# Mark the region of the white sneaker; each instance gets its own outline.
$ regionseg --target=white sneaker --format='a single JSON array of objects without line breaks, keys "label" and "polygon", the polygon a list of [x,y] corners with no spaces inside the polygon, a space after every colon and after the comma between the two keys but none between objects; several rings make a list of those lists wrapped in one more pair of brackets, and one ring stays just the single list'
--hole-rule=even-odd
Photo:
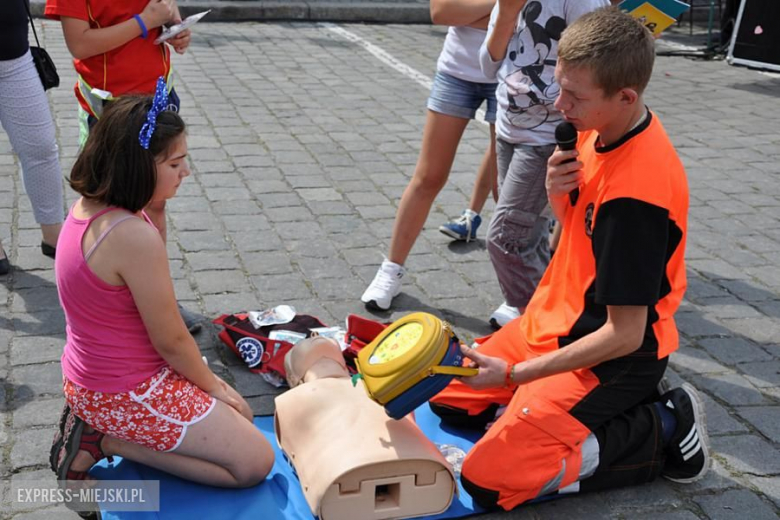
[{"label": "white sneaker", "polygon": [[401,289],[401,281],[406,271],[404,267],[388,260],[384,260],[371,283],[362,296],[361,300],[369,308],[381,310],[389,310],[393,298],[398,295]]},{"label": "white sneaker", "polygon": [[519,317],[521,314],[518,308],[510,306],[504,301],[491,315],[489,321],[492,327],[499,329],[511,321]]}]

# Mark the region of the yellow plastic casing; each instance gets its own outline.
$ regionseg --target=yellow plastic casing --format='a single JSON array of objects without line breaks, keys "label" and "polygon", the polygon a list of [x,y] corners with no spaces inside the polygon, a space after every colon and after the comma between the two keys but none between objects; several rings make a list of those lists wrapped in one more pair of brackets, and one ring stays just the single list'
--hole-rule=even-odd
[{"label": "yellow plastic casing", "polygon": [[361,350],[356,360],[357,366],[370,397],[382,405],[387,403],[425,378],[436,374],[445,373],[451,375],[474,375],[477,370],[459,367],[439,366],[446,355],[453,335],[449,324],[428,313],[416,312],[401,318],[390,325],[378,336]]}]

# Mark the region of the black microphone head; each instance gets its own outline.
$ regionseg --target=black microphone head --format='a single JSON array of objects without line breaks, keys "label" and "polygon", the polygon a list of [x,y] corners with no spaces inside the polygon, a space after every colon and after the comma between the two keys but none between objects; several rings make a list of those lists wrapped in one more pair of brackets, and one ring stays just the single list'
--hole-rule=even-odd
[{"label": "black microphone head", "polygon": [[573,124],[566,121],[563,121],[556,126],[555,133],[555,137],[558,147],[562,150],[573,150],[576,146],[578,138],[577,131]]}]

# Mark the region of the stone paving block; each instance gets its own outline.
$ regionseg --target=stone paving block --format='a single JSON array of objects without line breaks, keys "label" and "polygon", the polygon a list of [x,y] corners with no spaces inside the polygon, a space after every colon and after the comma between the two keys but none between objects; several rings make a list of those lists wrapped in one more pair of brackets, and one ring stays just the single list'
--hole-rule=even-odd
[{"label": "stone paving block", "polygon": [[80,518],[78,514],[70,510],[65,505],[60,505],[54,507],[37,510],[38,511],[20,513],[14,516],[12,520],[77,520]]},{"label": "stone paving block", "polygon": [[767,504],[754,494],[747,490],[729,490],[716,497],[694,498],[699,504],[703,511],[712,518],[728,520],[728,519],[741,520],[745,518],[749,518],[757,520],[770,519],[776,519],[777,515],[771,506]]},{"label": "stone paving block", "polygon": [[739,421],[736,414],[731,413],[708,395],[702,392],[701,395],[705,405],[708,431],[710,435],[717,435],[737,433],[748,433],[748,428]]},{"label": "stone paving block", "polygon": [[[520,507],[506,516],[513,519],[517,513],[519,518],[586,518],[595,520],[616,518],[616,512],[611,509],[608,501],[609,493],[600,493],[588,496],[573,496],[564,500],[555,500],[540,504]],[[523,511],[534,514],[534,516],[519,516]]]},{"label": "stone paving block", "polygon": [[268,219],[273,223],[306,222],[310,222],[314,220],[313,216],[309,210],[303,206],[292,207],[276,208],[267,208],[264,212]]},{"label": "stone paving block", "polygon": [[21,247],[17,248],[17,255],[13,265],[20,265],[27,271],[46,270],[53,269],[53,260],[43,255],[42,254],[38,243],[35,247]]},{"label": "stone paving block", "polygon": [[711,439],[712,448],[717,455],[732,471],[755,476],[768,476],[780,473],[780,452],[770,444],[758,436],[754,435],[738,435],[734,436],[715,437]]},{"label": "stone paving block", "polygon": [[16,290],[27,288],[56,288],[56,283],[53,269],[45,270],[27,271],[15,265],[13,273],[13,285]]},{"label": "stone paving block", "polygon": [[205,315],[210,318],[216,317],[222,314],[263,309],[266,307],[262,302],[255,294],[247,292],[250,288],[245,288],[245,292],[239,293],[230,293],[210,295],[203,295],[203,301],[205,308]]},{"label": "stone paving block", "polygon": [[191,269],[195,272],[213,270],[232,270],[240,268],[239,260],[234,252],[230,251],[201,251],[186,253],[186,259]]},{"label": "stone paving block", "polygon": [[275,225],[276,230],[282,240],[306,240],[315,239],[324,235],[323,230],[317,222],[283,222]]},{"label": "stone paving block", "polygon": [[54,309],[59,309],[60,305],[56,288],[47,284],[38,287],[27,289],[20,289],[14,292],[13,298],[13,302],[11,306],[11,311],[21,313],[31,311],[38,311]]},{"label": "stone paving block", "polygon": [[446,298],[467,297],[473,295],[473,289],[459,277],[453,276],[453,273],[449,271],[429,271],[421,273],[415,273],[418,283],[424,288],[425,292],[436,298]]},{"label": "stone paving block", "polygon": [[285,242],[285,247],[295,262],[299,258],[316,258],[326,262],[330,259],[339,257],[339,244],[340,240],[336,238],[335,242],[329,239],[314,239],[306,241],[294,241],[290,240]]},{"label": "stone paving block", "polygon": [[170,215],[177,230],[184,231],[206,231],[220,227],[219,226],[219,222],[214,216],[209,213],[201,212],[196,213],[174,213]]},{"label": "stone paving block", "polygon": [[245,201],[221,201],[212,203],[211,206],[216,215],[241,215],[241,216],[262,214],[260,207],[256,201],[243,200]]},{"label": "stone paving block", "polygon": [[742,338],[737,337],[735,338],[707,338],[698,340],[698,344],[706,350],[711,355],[722,363],[728,365],[759,361],[770,361],[774,358],[759,347],[749,342]]},{"label": "stone paving block", "polygon": [[754,477],[749,479],[749,482],[756,487],[770,500],[775,504],[775,507],[780,508],[780,480],[776,477]]},{"label": "stone paving block", "polygon": [[334,189],[329,187],[324,187],[320,188],[297,188],[296,193],[302,198],[307,201],[341,201],[343,198],[341,194]]},{"label": "stone paving block", "polygon": [[753,280],[746,281],[740,280],[718,280],[718,284],[742,300],[749,302],[759,302],[768,300],[778,297],[767,287],[759,284]]},{"label": "stone paving block", "polygon": [[195,279],[199,293],[203,295],[211,294],[232,293],[239,293],[245,291],[248,286],[248,280],[242,271],[238,270],[217,270],[213,271],[200,271],[195,275]]},{"label": "stone paving block", "polygon": [[64,397],[61,396],[48,399],[40,399],[27,403],[12,412],[12,425],[15,430],[19,431],[27,429],[31,427],[48,426],[55,424],[59,417],[64,403]]},{"label": "stone paving block", "polygon": [[266,231],[271,229],[270,223],[264,215],[254,215],[250,218],[240,215],[222,215],[219,220],[222,222],[229,232],[260,231]]},{"label": "stone paving block", "polygon": [[746,274],[754,278],[763,284],[771,287],[776,290],[776,289],[780,288],[780,274],[775,266],[771,266],[745,268]]},{"label": "stone paving block", "polygon": [[360,297],[365,288],[359,280],[352,279],[324,278],[310,280],[311,288],[320,302],[342,299],[346,297]]},{"label": "stone paving block", "polygon": [[724,325],[737,334],[740,334],[749,339],[759,344],[766,343],[776,343],[780,335],[780,320],[767,317],[760,318],[728,319],[723,320]]},{"label": "stone paving block", "polygon": [[693,376],[692,378],[697,388],[705,390],[724,402],[732,406],[739,405],[761,405],[767,403],[767,399],[742,376],[733,372],[728,373],[716,374],[711,374],[700,376]]},{"label": "stone paving block", "polygon": [[15,409],[33,399],[41,395],[61,395],[62,389],[62,373],[59,363],[47,363],[45,364],[39,364],[20,366],[14,368],[9,378],[13,392],[12,396],[11,407]]},{"label": "stone paving block", "polygon": [[43,429],[27,429],[24,435],[17,435],[11,451],[10,459],[12,468],[17,471],[21,468],[31,466],[48,464],[49,452],[56,428],[45,428]]},{"label": "stone paving block", "polygon": [[[323,230],[329,234],[347,234],[351,235],[357,232],[368,232],[372,223],[367,223],[362,220],[356,215],[322,215],[317,220],[321,227],[320,234]],[[294,239],[301,239],[299,238],[290,237]],[[387,222],[383,220],[378,222]]]},{"label": "stone paving block", "polygon": [[755,428],[771,441],[776,442],[780,439],[780,406],[761,406],[757,407],[743,407],[737,408],[737,413],[752,424]]},{"label": "stone paving block", "polygon": [[254,275],[266,275],[286,274],[293,271],[291,259],[287,253],[279,251],[273,252],[245,252],[240,255],[247,272]]},{"label": "stone paving block", "polygon": [[13,330],[19,335],[44,335],[65,334],[65,318],[61,309],[54,310],[20,313],[16,313],[12,314],[13,324]]},{"label": "stone paving block", "polygon": [[237,250],[242,253],[247,252],[269,252],[278,251],[284,249],[284,245],[276,232],[272,230],[259,230],[261,231],[243,232],[235,232],[231,233],[232,239]]},{"label": "stone paving block", "polygon": [[296,262],[306,279],[317,280],[327,278],[343,278],[349,275],[350,271],[349,265],[342,260],[336,257],[332,257],[327,259],[317,258],[296,258]]},{"label": "stone paving block", "polygon": [[61,358],[65,341],[65,337],[37,336],[23,336],[13,339],[11,347],[11,365],[26,365],[56,361]]},{"label": "stone paving block", "polygon": [[661,512],[642,511],[634,513],[636,517],[640,517],[644,520],[696,520],[700,518],[690,510],[686,509],[675,509]]},{"label": "stone paving block", "polygon": [[253,276],[250,278],[264,301],[272,302],[277,301],[285,301],[293,299],[304,299],[313,297],[311,290],[298,273],[290,273],[292,274],[260,275]]},{"label": "stone paving block", "polygon": [[230,247],[221,231],[183,231],[176,234],[179,243],[184,250],[188,252],[192,252],[210,250],[216,251],[229,249]]},{"label": "stone paving block", "polygon": [[670,483],[671,487],[682,495],[692,495],[704,492],[708,493],[719,492],[725,489],[744,487],[741,477],[734,476],[724,465],[718,458],[717,454],[711,454],[712,462],[711,468],[701,480],[688,484],[682,484]]},{"label": "stone paving block", "polygon": [[289,185],[285,191],[285,193],[267,192],[261,191],[256,193],[257,200],[261,202],[265,211],[267,211],[272,208],[287,208],[291,206],[301,207],[302,203],[300,197],[295,193],[290,192]]},{"label": "stone paving block", "polygon": [[764,388],[780,386],[780,361],[771,361],[773,362],[751,363],[747,363],[739,367],[741,371],[745,373],[745,377],[757,388]]},{"label": "stone paving block", "polygon": [[692,372],[702,374],[713,374],[726,372],[728,369],[719,363],[703,350],[684,346],[681,346],[678,350],[672,353],[670,357],[670,365],[683,372]]},{"label": "stone paving block", "polygon": [[727,336],[731,334],[730,330],[717,322],[714,317],[706,317],[697,312],[679,312],[675,314],[675,320],[680,331],[689,336],[696,337],[721,336]]}]

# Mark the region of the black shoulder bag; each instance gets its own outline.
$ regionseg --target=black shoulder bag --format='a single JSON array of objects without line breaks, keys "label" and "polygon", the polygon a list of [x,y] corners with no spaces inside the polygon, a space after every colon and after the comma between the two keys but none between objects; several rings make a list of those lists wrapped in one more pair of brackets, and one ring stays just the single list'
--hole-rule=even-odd
[{"label": "black shoulder bag", "polygon": [[28,0],[22,0],[26,7],[30,24],[34,34],[37,46],[30,46],[30,51],[37,71],[41,80],[44,90],[60,86],[60,80],[54,63],[50,56],[44,48],[40,47],[40,45],[30,11]]}]

